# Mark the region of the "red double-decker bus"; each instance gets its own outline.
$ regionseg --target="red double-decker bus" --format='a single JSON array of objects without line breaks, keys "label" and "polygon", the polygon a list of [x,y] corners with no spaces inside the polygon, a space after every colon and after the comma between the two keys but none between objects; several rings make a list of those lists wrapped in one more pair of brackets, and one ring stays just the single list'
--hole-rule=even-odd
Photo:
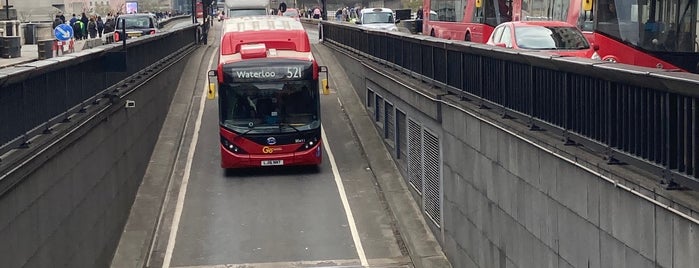
[{"label": "red double-decker bus", "polygon": [[641,66],[668,69],[675,69],[698,73],[699,69],[699,11],[697,7],[697,0],[533,0],[424,0],[424,12],[423,33],[446,39],[462,40],[485,43],[495,27],[501,23],[513,20],[547,20],[564,21],[579,27],[593,45],[599,48],[597,52],[603,60]]},{"label": "red double-decker bus", "polygon": [[259,16],[227,19],[224,23],[220,46],[219,64],[216,73],[218,85],[218,93],[221,164],[223,168],[300,165],[317,165],[321,163],[321,126],[318,75],[319,68],[311,53],[311,49],[308,37],[301,23],[291,18],[279,16]]},{"label": "red double-decker bus", "polygon": [[515,15],[515,11],[521,10],[522,0],[423,0],[423,34],[446,39],[471,41],[479,43],[486,43],[495,27],[501,23],[520,19]]},{"label": "red double-decker bus", "polygon": [[697,7],[697,0],[571,0],[571,6],[584,7],[578,12],[571,14],[571,23],[575,23],[587,36],[590,41],[599,47],[598,53],[604,60],[641,66],[665,69],[676,69],[690,72],[699,73],[699,11]]}]

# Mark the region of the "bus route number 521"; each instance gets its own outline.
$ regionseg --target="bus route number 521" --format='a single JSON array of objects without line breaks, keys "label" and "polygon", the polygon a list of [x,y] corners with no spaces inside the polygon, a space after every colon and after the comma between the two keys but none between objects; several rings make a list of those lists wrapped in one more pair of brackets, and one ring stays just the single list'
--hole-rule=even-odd
[{"label": "bus route number 521", "polygon": [[286,78],[301,78],[301,71],[299,67],[288,67],[287,69],[287,73]]}]

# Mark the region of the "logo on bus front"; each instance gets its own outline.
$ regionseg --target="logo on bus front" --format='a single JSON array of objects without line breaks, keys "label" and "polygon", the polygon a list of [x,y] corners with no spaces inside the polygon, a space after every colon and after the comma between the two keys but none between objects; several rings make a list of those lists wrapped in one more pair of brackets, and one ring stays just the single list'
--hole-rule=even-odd
[{"label": "logo on bus front", "polygon": [[262,153],[267,154],[271,154],[275,152],[276,151],[280,151],[283,149],[279,147],[264,146],[262,149]]},{"label": "logo on bus front", "polygon": [[268,145],[275,145],[276,143],[276,138],[272,137],[268,137],[266,141],[267,141]]}]

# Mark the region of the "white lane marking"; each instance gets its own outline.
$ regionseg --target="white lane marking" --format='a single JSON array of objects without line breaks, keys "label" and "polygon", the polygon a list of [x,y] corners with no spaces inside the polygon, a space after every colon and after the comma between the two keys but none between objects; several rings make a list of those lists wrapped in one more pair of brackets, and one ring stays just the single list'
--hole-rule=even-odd
[{"label": "white lane marking", "polygon": [[360,264],[363,266],[368,266],[367,259],[363,248],[352,212],[348,202],[348,200],[343,183],[332,152],[328,143],[327,137],[323,127],[321,129],[321,133],[324,147],[328,156],[333,174],[338,190],[346,215],[356,250],[360,260]]},{"label": "white lane marking", "polygon": [[[173,253],[177,235],[179,224],[181,218],[188,182],[191,175],[191,168],[201,125],[207,95],[208,85],[208,80],[205,84],[202,96],[201,95],[200,105],[196,121],[193,136],[190,145],[190,149],[187,156],[187,160],[184,172],[184,176],[180,187],[174,216],[173,217],[172,225],[169,237],[162,268],[169,268]],[[208,66],[209,69],[212,66],[216,53],[212,53]]]},{"label": "white lane marking", "polygon": [[[245,267],[266,268],[278,268],[301,267],[359,267],[359,260],[355,259],[345,259],[343,260],[325,260],[303,261],[279,262],[255,263],[223,264],[200,265],[171,267],[174,268],[241,268]],[[403,267],[408,268],[411,262],[409,257],[405,256],[399,256],[401,257],[387,258],[381,258],[371,259],[373,265],[384,267],[396,267],[394,268]]]}]

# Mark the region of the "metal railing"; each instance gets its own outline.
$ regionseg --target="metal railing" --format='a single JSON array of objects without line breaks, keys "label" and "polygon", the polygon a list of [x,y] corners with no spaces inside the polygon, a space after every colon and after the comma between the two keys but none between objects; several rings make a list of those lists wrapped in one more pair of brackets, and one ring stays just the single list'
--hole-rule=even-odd
[{"label": "metal railing", "polygon": [[557,57],[539,53],[528,53],[467,42],[446,40],[400,33],[368,30],[351,25],[323,21],[322,26],[323,40],[369,58],[445,89],[450,93],[475,100],[485,107],[497,109],[504,115],[524,119],[533,129],[540,128],[562,135],[568,144],[580,144],[606,155],[609,163],[627,163],[651,172],[668,188],[678,187],[677,183],[695,190],[699,189],[699,75],[596,61],[587,59]]},{"label": "metal railing", "polygon": [[192,26],[170,32],[166,32],[127,41],[125,54],[126,60],[126,71],[109,71],[118,60],[113,60],[124,55],[122,43],[107,45],[60,57],[0,69],[0,157],[9,150],[28,146],[34,136],[43,132],[50,132],[53,125],[63,121],[68,121],[73,114],[82,111],[96,99],[104,97],[110,87],[180,50],[196,43],[196,27]]}]

